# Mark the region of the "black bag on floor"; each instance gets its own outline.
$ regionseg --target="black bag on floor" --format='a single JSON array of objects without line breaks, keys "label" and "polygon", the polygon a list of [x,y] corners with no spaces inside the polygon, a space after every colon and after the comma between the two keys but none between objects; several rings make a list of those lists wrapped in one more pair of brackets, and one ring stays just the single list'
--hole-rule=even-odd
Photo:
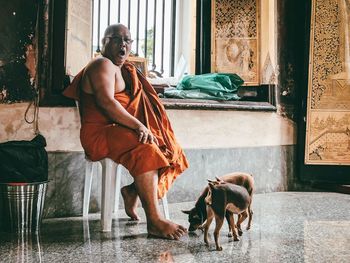
[{"label": "black bag on floor", "polygon": [[43,182],[48,180],[48,156],[46,150],[45,151],[46,142],[45,138],[39,133],[35,138],[30,141],[9,141],[4,143],[0,143],[0,183],[24,183]]}]

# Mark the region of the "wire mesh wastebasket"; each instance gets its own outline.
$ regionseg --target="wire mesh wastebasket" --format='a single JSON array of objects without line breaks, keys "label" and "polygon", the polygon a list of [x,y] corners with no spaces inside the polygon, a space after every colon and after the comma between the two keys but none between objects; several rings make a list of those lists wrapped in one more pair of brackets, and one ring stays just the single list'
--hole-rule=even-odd
[{"label": "wire mesh wastebasket", "polygon": [[24,183],[26,184],[18,183],[0,183],[0,230],[7,232],[38,232],[40,229],[47,186],[47,182],[37,182],[35,183]]}]

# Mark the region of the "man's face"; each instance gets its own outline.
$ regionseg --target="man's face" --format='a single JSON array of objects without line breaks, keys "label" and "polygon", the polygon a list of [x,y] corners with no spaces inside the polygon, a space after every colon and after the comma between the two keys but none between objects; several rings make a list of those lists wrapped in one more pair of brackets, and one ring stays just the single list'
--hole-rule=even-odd
[{"label": "man's face", "polygon": [[132,41],[131,36],[129,30],[125,27],[119,27],[110,35],[105,37],[105,47],[104,56],[105,56],[112,60],[114,64],[118,65],[116,66],[121,66],[125,61],[129,55],[131,48],[133,40]]}]

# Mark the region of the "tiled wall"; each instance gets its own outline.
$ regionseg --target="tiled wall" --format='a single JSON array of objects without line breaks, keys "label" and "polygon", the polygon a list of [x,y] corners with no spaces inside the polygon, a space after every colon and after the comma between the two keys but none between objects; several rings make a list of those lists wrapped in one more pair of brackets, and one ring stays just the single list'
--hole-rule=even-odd
[{"label": "tiled wall", "polygon": [[[266,147],[219,149],[184,149],[189,160],[190,168],[183,173],[175,182],[168,194],[168,200],[170,203],[188,201],[194,201],[198,196],[207,182],[206,179],[236,171],[242,171],[252,173],[255,179],[256,189],[256,193],[282,191],[293,188],[296,181],[294,177],[295,171],[295,146],[272,146]],[[49,183],[45,206],[45,217],[77,216],[82,214],[82,206],[84,182],[85,162],[84,153],[77,153],[51,152],[49,155]],[[93,178],[93,182],[90,206],[90,212],[98,212],[100,209],[101,178],[97,175]],[[124,168],[123,170],[122,185],[129,183],[133,180]]]}]

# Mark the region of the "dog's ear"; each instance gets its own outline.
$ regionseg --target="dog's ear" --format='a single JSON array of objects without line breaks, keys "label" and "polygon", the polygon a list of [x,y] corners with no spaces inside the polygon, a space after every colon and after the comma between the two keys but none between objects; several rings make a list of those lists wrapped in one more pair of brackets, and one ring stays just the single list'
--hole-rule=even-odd
[{"label": "dog's ear", "polygon": [[209,184],[217,185],[221,183],[220,182],[211,180],[212,179],[208,179],[206,180],[210,183]]},{"label": "dog's ear", "polygon": [[209,182],[209,186],[212,190],[214,188],[215,184],[215,182]]},{"label": "dog's ear", "polygon": [[181,210],[184,214],[188,214],[189,215],[191,211],[192,210]]},{"label": "dog's ear", "polygon": [[221,183],[224,182],[223,180],[217,177],[215,177],[217,182]]}]

